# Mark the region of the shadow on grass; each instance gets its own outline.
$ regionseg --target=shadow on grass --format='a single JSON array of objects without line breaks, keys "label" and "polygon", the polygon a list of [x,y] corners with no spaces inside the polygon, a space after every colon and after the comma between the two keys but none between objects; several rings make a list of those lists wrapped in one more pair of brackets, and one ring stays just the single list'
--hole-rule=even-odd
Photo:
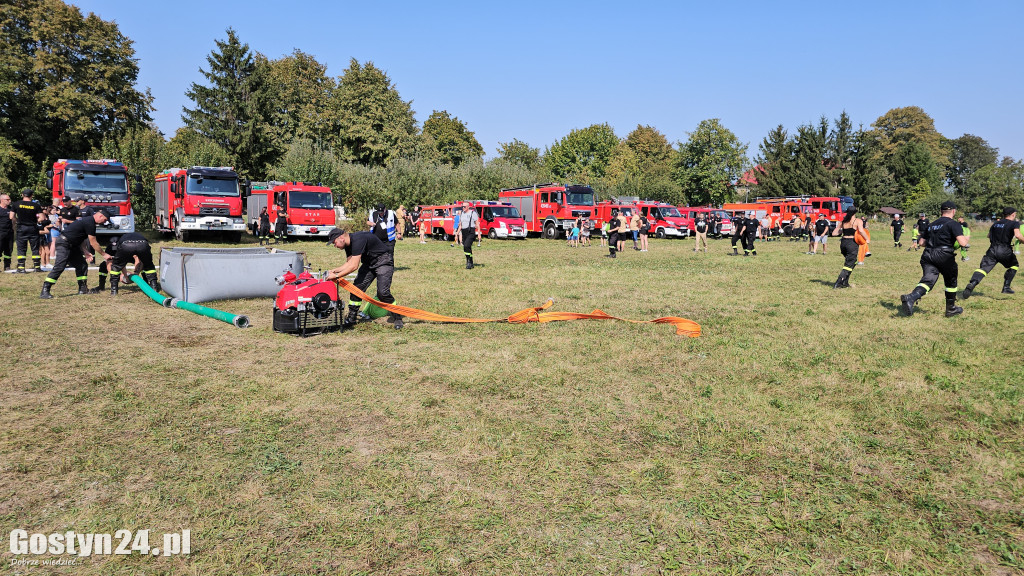
[{"label": "shadow on grass", "polygon": [[835,285],[835,281],[831,281],[819,279],[812,279],[808,281],[811,283],[816,283],[831,288]]}]

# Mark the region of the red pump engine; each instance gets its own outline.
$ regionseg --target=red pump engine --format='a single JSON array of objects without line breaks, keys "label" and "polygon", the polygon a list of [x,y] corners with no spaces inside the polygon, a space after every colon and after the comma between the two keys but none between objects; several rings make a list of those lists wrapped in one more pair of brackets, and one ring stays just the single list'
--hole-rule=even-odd
[{"label": "red pump engine", "polygon": [[297,276],[290,269],[274,279],[282,287],[275,299],[273,315],[273,329],[278,332],[297,334],[304,336],[340,329],[342,325],[342,308],[339,304],[338,287],[336,283],[317,279],[306,269]]}]

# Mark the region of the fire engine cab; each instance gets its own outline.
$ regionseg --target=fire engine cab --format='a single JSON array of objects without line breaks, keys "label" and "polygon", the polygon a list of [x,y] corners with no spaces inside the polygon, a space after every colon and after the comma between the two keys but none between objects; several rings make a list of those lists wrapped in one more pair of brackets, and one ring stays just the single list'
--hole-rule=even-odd
[{"label": "fire engine cab", "polygon": [[[288,237],[327,237],[336,224],[336,219],[331,188],[302,182],[251,182],[250,194],[247,199],[247,213],[250,220],[258,219],[262,208],[266,207],[271,210],[273,205],[284,206],[286,214],[286,232]],[[272,214],[271,219],[272,223],[277,221],[277,214]]]},{"label": "fire engine cab", "polygon": [[673,205],[659,202],[641,201],[636,204],[636,207],[642,215],[648,218],[651,234],[657,238],[680,238],[688,236],[692,223],[685,215],[681,214],[677,208]]},{"label": "fire engine cab", "polygon": [[229,241],[239,241],[246,226],[242,211],[242,196],[247,195],[248,183],[240,185],[237,174],[231,167],[212,167],[194,166],[188,169],[174,168],[165,170],[155,176],[155,225],[160,232],[173,233],[179,241],[187,241],[191,235],[197,232],[223,232]]},{"label": "fire engine cab", "polygon": [[555,239],[571,230],[576,219],[581,217],[593,219],[596,202],[596,193],[588,186],[551,183],[539,185],[499,190],[499,201],[509,203],[516,208],[525,220],[526,231],[530,233],[541,233],[545,239]]},{"label": "fire engine cab", "polygon": [[[97,235],[118,235],[134,232],[135,228],[134,214],[131,203],[127,170],[123,163],[111,159],[95,160],[74,160],[62,159],[54,163],[51,170],[47,172],[48,186],[52,193],[52,201],[55,206],[64,206],[81,201],[88,207],[105,209],[113,215],[107,223],[97,226]],[[141,194],[141,183],[136,175],[135,179],[135,194]]]},{"label": "fire engine cab", "polygon": [[[470,205],[479,213],[480,233],[492,239],[525,239],[527,234],[524,220],[515,206],[506,202],[479,200],[469,200]],[[457,203],[455,207],[461,211],[461,203]]]}]

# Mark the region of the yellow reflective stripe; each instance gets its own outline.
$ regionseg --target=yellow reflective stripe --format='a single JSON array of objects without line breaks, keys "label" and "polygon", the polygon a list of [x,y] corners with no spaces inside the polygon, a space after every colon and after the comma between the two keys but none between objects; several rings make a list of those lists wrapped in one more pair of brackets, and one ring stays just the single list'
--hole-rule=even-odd
[{"label": "yellow reflective stripe", "polygon": [[957,287],[946,287],[945,290],[945,292],[950,293],[948,292],[954,293],[958,291]]},{"label": "yellow reflective stripe", "polygon": [[923,283],[919,283],[918,286],[923,288],[926,290],[926,294],[928,292],[930,292],[931,288],[925,284]]},{"label": "yellow reflective stripe", "polygon": [[1015,271],[1019,270],[1019,266],[1014,266],[1010,267],[1011,270],[1015,270]]},{"label": "yellow reflective stripe", "polygon": [[82,281],[87,280],[87,276],[77,276],[76,279],[80,281]]},{"label": "yellow reflective stripe", "polygon": [[150,273],[155,274],[156,272],[155,268],[154,270],[145,270],[142,272],[146,273]]},{"label": "yellow reflective stripe", "polygon": [[56,283],[56,279],[55,279],[48,277],[46,279],[45,277],[45,282],[51,283],[52,284]]},{"label": "yellow reflective stripe", "polygon": [[841,269],[852,272],[853,270],[852,268],[846,267],[845,266]]},{"label": "yellow reflective stripe", "polygon": [[980,268],[976,270],[975,273],[980,273],[984,276],[987,276],[987,272],[986,272]]}]

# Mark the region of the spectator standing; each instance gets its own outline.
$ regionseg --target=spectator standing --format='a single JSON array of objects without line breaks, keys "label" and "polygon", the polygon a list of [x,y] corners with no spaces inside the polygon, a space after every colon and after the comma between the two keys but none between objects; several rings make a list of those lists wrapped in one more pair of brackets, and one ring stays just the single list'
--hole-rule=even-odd
[{"label": "spectator standing", "polygon": [[639,210],[634,208],[632,215],[629,220],[629,230],[632,236],[634,250],[639,251],[638,240],[640,224],[640,219]]},{"label": "spectator standing", "polygon": [[821,252],[824,256],[826,254],[827,242],[829,230],[829,223],[825,218],[824,214],[819,212],[816,220],[813,226],[813,248],[807,253],[813,255],[817,253],[817,249],[820,243],[821,248]]},{"label": "spectator standing", "polygon": [[697,253],[703,244],[703,252],[706,254],[708,249],[707,237],[709,228],[709,223],[706,221],[703,213],[698,213],[697,218],[694,224],[695,236],[695,247],[693,251]]},{"label": "spectator standing", "polygon": [[398,241],[402,241],[405,232],[406,220],[407,214],[404,205],[400,205],[397,211],[395,211],[396,219],[396,236]]},{"label": "spectator standing", "polygon": [[640,249],[641,252],[648,252],[648,239],[650,231],[650,219],[645,215],[640,215],[639,231]]},{"label": "spectator standing", "polygon": [[15,211],[10,209],[11,203],[11,197],[7,194],[0,194],[0,255],[3,261],[3,271],[10,269],[11,265],[12,250],[14,243]]}]

